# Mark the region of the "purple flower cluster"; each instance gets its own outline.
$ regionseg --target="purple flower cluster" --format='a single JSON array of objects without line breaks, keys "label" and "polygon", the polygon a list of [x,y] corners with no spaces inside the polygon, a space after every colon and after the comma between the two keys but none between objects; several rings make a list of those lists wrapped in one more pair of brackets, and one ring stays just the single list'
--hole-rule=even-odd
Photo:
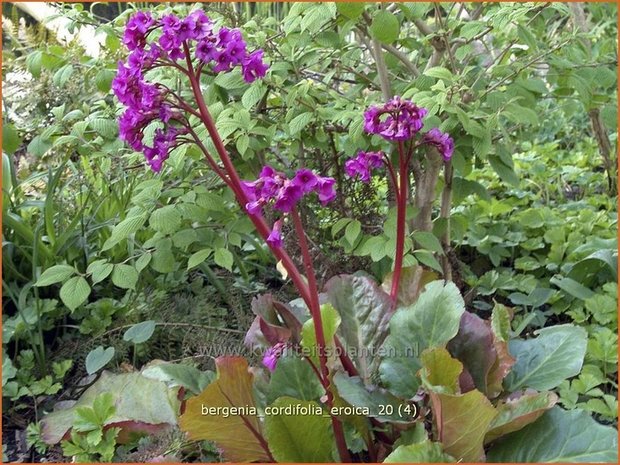
[{"label": "purple flower cluster", "polygon": [[[290,213],[303,196],[312,192],[316,192],[320,201],[324,206],[336,197],[335,182],[333,178],[320,176],[308,169],[299,169],[293,178],[289,179],[282,173],[266,165],[262,170],[257,180],[250,182],[244,180],[242,184],[248,200],[246,208],[249,214],[254,215],[260,214],[264,206],[272,204],[275,209],[283,213]],[[282,219],[276,221],[270,235],[267,240],[272,246],[278,247],[282,245],[281,231]]]},{"label": "purple flower cluster", "polygon": [[345,166],[345,171],[348,176],[353,178],[359,175],[360,180],[367,184],[370,180],[372,170],[383,166],[383,152],[368,152],[360,151],[357,156],[346,161]]},{"label": "purple flower cluster", "polygon": [[[263,61],[263,50],[248,53],[240,30],[223,27],[216,31],[210,18],[201,10],[195,10],[183,20],[173,14],[164,15],[158,21],[148,12],[137,11],[127,22],[122,40],[131,52],[126,62],[119,62],[117,74],[112,84],[115,95],[127,108],[119,120],[119,134],[134,150],[143,152],[152,169],[158,173],[176,142],[176,137],[184,132],[172,124],[185,121],[180,112],[166,100],[168,92],[165,88],[148,82],[144,74],[155,66],[167,65],[176,66],[173,62],[185,58],[185,47],[189,48],[195,40],[194,56],[203,64],[214,63],[213,72],[229,72],[236,66],[241,66],[243,77],[247,83],[265,76],[268,67]],[[143,139],[144,128],[154,121],[159,121],[163,127],[156,130],[152,146],[145,146]]]},{"label": "purple flower cluster", "polygon": [[[176,137],[181,131],[170,124],[175,118],[175,114],[171,107],[165,101],[165,96],[156,85],[150,83],[145,80],[142,68],[150,59],[142,49],[135,49],[128,59],[126,64],[119,62],[117,74],[112,83],[112,88],[119,101],[128,107],[119,119],[119,129],[120,137],[128,143],[134,150],[143,152],[149,164],[154,171],[159,172],[163,163],[168,157],[169,150],[175,142]],[[156,130],[152,148],[147,146],[143,142],[143,129],[155,120],[163,122],[164,127]]]},{"label": "purple flower cluster", "polygon": [[240,65],[242,69],[242,73],[245,81],[250,83],[259,78],[265,76],[268,67],[263,61],[263,50],[257,50],[251,53],[247,53],[246,44],[239,30],[222,27],[217,34],[211,31],[197,43],[195,54],[198,59],[205,63],[214,62],[213,70],[216,72],[226,72]]},{"label": "purple flower cluster", "polygon": [[433,128],[425,134],[423,138],[423,142],[427,144],[435,146],[446,162],[451,159],[454,149],[454,142],[452,138],[446,133],[442,133],[438,128]]},{"label": "purple flower cluster", "polygon": [[364,127],[365,131],[371,134],[377,134],[390,141],[404,141],[412,138],[423,126],[422,120],[427,113],[426,108],[420,108],[410,101],[401,98],[397,96],[382,106],[372,106],[364,113]]},{"label": "purple flower cluster", "polygon": [[[388,141],[397,142],[409,140],[418,134],[423,126],[422,120],[427,115],[427,110],[416,105],[412,102],[396,96],[384,105],[380,106],[370,106],[364,115],[364,127],[367,133],[380,135]],[[368,152],[360,151],[357,156],[346,161],[345,166],[345,171],[348,176],[354,178],[359,176],[360,180],[366,183],[370,181],[372,169],[381,167],[383,163],[390,163],[382,152]],[[447,162],[451,159],[454,149],[454,140],[447,134],[443,133],[437,128],[433,128],[426,133],[414,148],[422,144],[434,146]]]}]

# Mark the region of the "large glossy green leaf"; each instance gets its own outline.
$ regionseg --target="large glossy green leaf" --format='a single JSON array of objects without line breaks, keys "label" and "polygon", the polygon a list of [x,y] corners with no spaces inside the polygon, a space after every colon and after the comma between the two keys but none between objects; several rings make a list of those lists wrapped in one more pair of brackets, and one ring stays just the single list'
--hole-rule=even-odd
[{"label": "large glossy green leaf", "polygon": [[426,440],[419,443],[400,446],[393,451],[382,463],[449,463],[457,461],[452,457],[444,452],[440,443],[433,442]]},{"label": "large glossy green leaf", "polygon": [[275,371],[272,373],[267,393],[267,403],[273,403],[277,398],[286,396],[295,398],[301,400],[318,400],[325,392],[318,379],[309,362],[298,357],[294,356],[284,356],[278,360]]},{"label": "large glossy green leaf", "polygon": [[567,411],[555,406],[535,422],[518,431],[503,437],[491,447],[488,453],[488,460],[492,462],[516,462],[539,463],[544,462],[569,463],[618,462],[618,456],[617,429],[599,424],[586,411],[578,410]]},{"label": "large glossy green leaf", "polygon": [[451,282],[446,284],[442,281],[434,281],[426,285],[425,290],[413,306],[400,308],[394,315],[390,322],[390,334],[384,345],[384,352],[386,356],[382,361],[380,367],[380,375],[384,384],[397,395],[407,398],[412,397],[416,392],[420,384],[417,373],[421,366],[418,356],[425,348],[443,347],[457,334],[461,317],[464,311],[464,302],[457,287]]},{"label": "large glossy green leaf", "polygon": [[331,279],[326,285],[326,291],[330,302],[338,312],[342,321],[339,330],[346,348],[364,381],[367,382],[376,371],[379,361],[377,354],[386,337],[390,318],[393,314],[390,297],[376,284],[371,279],[362,276],[342,275]]},{"label": "large glossy green leaf", "polygon": [[409,405],[386,390],[376,387],[369,387],[364,385],[359,377],[350,377],[342,373],[337,373],[334,377],[334,383],[340,396],[348,403],[353,406],[361,408],[367,408],[370,413],[369,416],[383,421],[409,423],[412,421],[412,413],[415,413],[415,408],[410,407]]},{"label": "large glossy green leaf", "polygon": [[507,390],[512,391],[527,387],[541,391],[555,388],[565,379],[578,374],[582,366],[587,344],[587,337],[585,329],[568,324],[544,328],[536,332],[537,338],[526,340],[512,340],[509,344],[509,351],[516,360],[511,372],[506,378],[504,383]]},{"label": "large glossy green leaf", "polygon": [[[312,413],[308,414],[298,413],[297,408],[303,413],[302,407],[312,412],[320,408],[318,403],[310,401],[303,401],[288,397],[282,397],[269,406],[272,413],[265,416],[265,434],[274,458],[279,462],[302,463],[311,463],[332,462],[331,454],[334,442],[329,416]],[[287,407],[293,408],[292,414],[285,411]],[[278,414],[272,412],[283,412]]]},{"label": "large glossy green leaf", "polygon": [[423,385],[430,391],[452,394],[456,394],[460,392],[459,377],[463,370],[463,366],[461,362],[453,358],[445,348],[439,348],[427,349],[421,355],[421,360],[423,367],[420,373]]},{"label": "large glossy green leaf", "polygon": [[54,265],[44,271],[38,279],[35,285],[39,287],[48,286],[56,283],[65,281],[72,276],[78,272],[73,266],[65,265]]}]

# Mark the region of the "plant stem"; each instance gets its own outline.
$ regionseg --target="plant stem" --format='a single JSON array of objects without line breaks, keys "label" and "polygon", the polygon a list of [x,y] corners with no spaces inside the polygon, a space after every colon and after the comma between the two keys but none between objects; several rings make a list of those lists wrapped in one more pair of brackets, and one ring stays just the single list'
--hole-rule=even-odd
[{"label": "plant stem", "polygon": [[[329,373],[325,351],[325,341],[315,276],[303,226],[295,209],[292,214],[299,238],[308,280],[307,285],[291,258],[282,248],[268,245],[274,254],[282,263],[309,309],[314,322],[315,333],[317,341],[322,376],[324,385],[329,386]],[[187,66],[187,73],[201,118],[213,142],[230,181],[230,186],[240,206],[244,209],[248,199],[242,187],[241,180],[229,156],[211,115],[208,110],[202,94],[198,77],[194,70],[188,44],[183,42]],[[342,425],[335,417],[330,415],[340,457],[343,462],[350,462],[351,460],[347,447]],[[261,215],[248,215],[259,233],[265,241],[269,235],[270,229]],[[326,391],[330,410],[333,403],[333,396],[328,386]]]},{"label": "plant stem", "polygon": [[[314,324],[318,355],[322,380],[326,391],[327,399],[327,404],[330,411],[333,405],[333,395],[329,386],[329,370],[327,366],[326,347],[326,343],[320,307],[317,284],[311,255],[309,251],[308,244],[302,222],[296,209],[293,208],[291,215],[299,242],[308,281],[312,303],[310,311]],[[346,462],[351,462],[342,425],[339,420],[330,414],[331,421],[341,461]]]},{"label": "plant stem", "polygon": [[401,140],[398,144],[399,158],[398,187],[399,193],[397,197],[397,232],[394,270],[392,279],[391,296],[393,308],[397,304],[401,272],[402,272],[405,234],[406,213],[408,190],[408,176],[407,172],[408,160],[405,153],[403,142]]}]

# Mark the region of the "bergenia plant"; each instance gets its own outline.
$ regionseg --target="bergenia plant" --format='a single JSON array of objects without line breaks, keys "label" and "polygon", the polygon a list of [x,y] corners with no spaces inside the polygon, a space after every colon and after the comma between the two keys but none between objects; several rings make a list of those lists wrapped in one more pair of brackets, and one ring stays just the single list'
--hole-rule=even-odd
[{"label": "bergenia plant", "polygon": [[[394,273],[380,285],[365,274],[335,276],[320,290],[298,205],[308,195],[327,205],[337,196],[335,179],[301,165],[293,172],[265,165],[254,180],[242,180],[202,95],[209,76],[240,72],[247,84],[265,77],[269,69],[262,50],[251,50],[239,30],[217,25],[199,9],[182,18],[168,14],[156,18],[147,12],[134,13],[125,27],[124,42],[131,54],[120,64],[112,86],[119,101],[126,107],[119,120],[121,137],[135,150],[143,153],[152,171],[161,172],[171,151],[184,143],[197,145],[210,169],[225,183],[301,297],[287,304],[266,295],[255,298],[251,306],[256,317],[246,336],[247,345],[263,352],[262,367],[252,367],[241,357],[216,358],[217,377],[202,393],[186,399],[178,423],[191,439],[213,441],[226,460],[238,462],[323,462],[340,461],[444,462],[512,459],[511,443],[538,440],[541,432],[537,418],[545,422],[545,437],[557,435],[554,424],[579,424],[579,428],[600,428],[591,418],[553,407],[558,399],[552,390],[565,379],[578,373],[585,353],[585,331],[567,324],[542,330],[535,339],[511,339],[509,309],[497,304],[489,322],[468,311],[457,287],[418,266],[414,269],[402,267],[407,237],[407,206],[421,204],[412,224],[429,232],[436,183],[442,165],[448,172],[454,149],[453,139],[436,128],[423,127],[427,110],[401,97],[368,108],[363,116],[366,134],[379,137],[384,150],[362,151],[344,164],[347,175],[368,183],[376,172],[383,169],[395,193],[397,216]],[[287,250],[281,231],[287,221],[292,226],[300,254],[300,269]],[[156,79],[157,70],[173,73],[179,86],[173,89]],[[569,360],[559,360],[557,347],[571,340]],[[205,129],[212,144],[200,137]]]},{"label": "bergenia plant", "polygon": [[395,191],[397,210],[397,227],[394,271],[390,295],[396,306],[404,255],[406,224],[406,210],[409,203],[410,166],[418,148],[424,145],[433,146],[441,155],[446,162],[450,161],[454,148],[454,143],[451,137],[435,127],[420,138],[419,134],[424,125],[422,120],[427,114],[427,110],[399,97],[395,97],[382,106],[372,106],[364,113],[364,129],[369,134],[379,135],[396,146],[398,162],[395,167],[390,156],[380,152],[368,152],[360,151],[356,157],[347,161],[344,168],[348,176],[360,178],[362,182],[369,182],[371,178],[371,170],[385,167]]}]

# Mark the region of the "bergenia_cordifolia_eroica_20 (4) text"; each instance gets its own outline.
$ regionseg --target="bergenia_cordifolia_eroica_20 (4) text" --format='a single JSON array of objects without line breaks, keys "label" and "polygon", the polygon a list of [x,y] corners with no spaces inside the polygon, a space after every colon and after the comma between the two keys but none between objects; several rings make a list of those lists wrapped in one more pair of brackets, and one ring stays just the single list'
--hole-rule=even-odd
[{"label": "bergenia_cordifolia_eroica_20 (4) text", "polygon": [[[185,143],[195,144],[202,152],[208,165],[234,193],[236,199],[291,280],[308,308],[314,325],[319,366],[313,368],[325,390],[325,401],[330,409],[335,401],[330,387],[330,371],[324,349],[329,342],[324,335],[316,276],[304,229],[296,206],[306,195],[315,194],[322,205],[326,205],[336,197],[335,180],[301,167],[290,176],[270,166],[264,166],[257,179],[250,181],[241,179],[218,131],[203,96],[201,86],[202,77],[239,71],[247,84],[266,76],[269,68],[260,49],[250,52],[240,30],[217,25],[199,8],[182,18],[170,13],[157,18],[150,13],[140,11],[132,15],[126,24],[123,40],[130,53],[126,60],[119,63],[112,87],[117,98],[126,107],[119,119],[120,136],[133,150],[142,152],[152,171],[160,172],[173,149]],[[405,99],[395,97],[383,105],[369,107],[364,115],[364,129],[368,134],[377,135],[396,145],[398,152],[398,167],[394,166],[389,155],[381,151],[361,151],[344,165],[346,174],[366,182],[370,181],[373,170],[385,167],[396,191],[397,211],[397,235],[393,282],[391,296],[395,304],[403,261],[405,233],[405,211],[407,206],[409,177],[408,168],[416,149],[421,146],[434,147],[448,163],[454,148],[453,140],[437,128],[420,135],[427,110]],[[284,221],[292,222],[298,240],[305,277],[282,245],[282,227]],[[184,98],[185,93],[147,77],[148,72],[158,68],[166,68],[178,74],[180,85],[191,89],[191,99]],[[331,421],[340,458],[345,462],[350,459],[341,422],[331,415]],[[285,348],[284,341],[275,344],[265,354],[263,363],[272,372]],[[217,158],[211,153],[191,122],[197,120],[204,126],[217,152]],[[356,374],[355,367],[344,351],[339,356],[345,370],[352,376]],[[277,216],[270,227],[262,215],[266,207],[274,210]],[[151,141],[145,136],[147,127],[153,128]],[[336,336],[333,343],[340,344]]]}]

